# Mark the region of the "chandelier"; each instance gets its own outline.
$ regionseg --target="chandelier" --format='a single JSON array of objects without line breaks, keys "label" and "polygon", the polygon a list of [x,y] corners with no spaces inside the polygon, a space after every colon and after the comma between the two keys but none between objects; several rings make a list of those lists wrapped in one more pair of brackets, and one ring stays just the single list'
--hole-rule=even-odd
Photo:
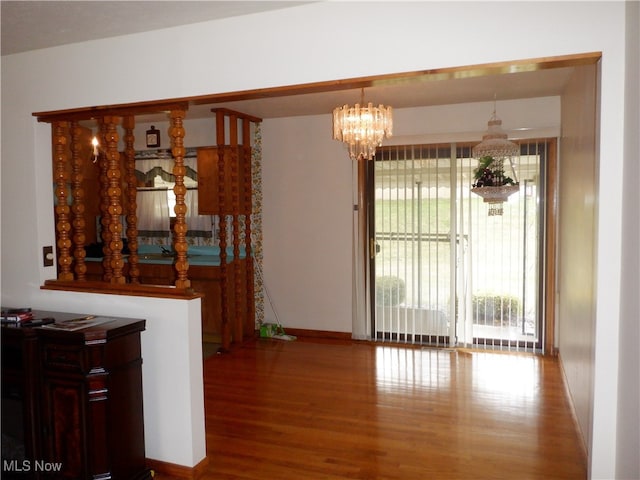
[{"label": "chandelier", "polygon": [[[488,123],[487,132],[483,135],[482,142],[472,148],[472,156],[478,159],[478,166],[474,172],[475,181],[470,191],[482,197],[484,202],[489,204],[488,216],[503,215],[503,204],[511,194],[519,191],[518,181],[513,164],[512,157],[519,155],[520,149],[518,145],[508,140],[508,136],[501,127],[502,121],[496,116],[494,100],[494,111]],[[507,159],[511,168],[512,177],[505,174],[504,165],[504,159]]]},{"label": "chandelier", "polygon": [[472,148],[472,153],[474,158],[480,158],[488,156],[502,159],[519,155],[520,150],[518,145],[508,140],[508,136],[501,127],[502,121],[496,116],[495,107],[493,113],[488,123],[488,129],[482,138],[482,142]]},{"label": "chandelier", "polygon": [[333,112],[333,138],[343,142],[348,145],[350,159],[372,159],[378,146],[382,146],[382,139],[392,137],[393,122],[392,117],[392,107],[380,105],[376,107],[370,102],[364,107],[364,88],[362,94],[362,105],[357,103],[352,107],[345,105],[341,107],[336,107]]}]

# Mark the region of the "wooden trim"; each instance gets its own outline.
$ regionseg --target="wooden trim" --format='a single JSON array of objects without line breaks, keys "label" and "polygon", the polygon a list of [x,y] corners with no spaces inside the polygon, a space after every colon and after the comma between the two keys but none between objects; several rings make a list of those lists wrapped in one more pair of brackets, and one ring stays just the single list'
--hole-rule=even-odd
[{"label": "wooden trim", "polygon": [[225,93],[190,97],[183,99],[194,105],[204,105],[210,103],[226,102],[307,94],[366,88],[374,86],[413,82],[421,82],[502,74],[541,70],[590,64],[595,64],[602,56],[602,52],[589,52],[587,53],[549,57],[542,57],[511,61],[472,65],[406,72],[328,81]]},{"label": "wooden trim", "polygon": [[39,288],[46,290],[69,291],[76,292],[119,295],[190,300],[204,297],[204,294],[197,292],[190,288],[179,288],[174,286],[139,284],[112,284],[104,282],[94,281],[87,281],[81,282],[72,280],[68,281],[58,280],[46,280],[44,285]]},{"label": "wooden trim", "polygon": [[587,53],[549,57],[542,57],[520,60],[415,71],[294,85],[185,97],[173,99],[81,108],[33,113],[41,122],[53,122],[59,120],[77,120],[97,118],[109,115],[121,116],[146,114],[188,109],[188,105],[201,105],[255,99],[269,98],[354,89],[360,89],[375,86],[414,82],[422,82],[503,74],[594,64],[601,58],[602,52],[589,52]]},{"label": "wooden trim", "polygon": [[248,120],[249,122],[258,123],[262,122],[262,119],[254,116],[237,111],[226,108],[212,108],[211,111],[217,114],[217,112],[221,112],[222,115],[235,116],[244,120]]},{"label": "wooden trim", "polygon": [[352,341],[352,334],[349,332],[341,332],[318,330],[301,329],[291,328],[284,328],[286,334],[304,338],[320,338],[340,340],[344,340]]},{"label": "wooden trim", "polygon": [[209,458],[207,456],[194,467],[190,467],[148,458],[146,460],[146,466],[152,470],[152,474],[153,476],[156,472],[170,477],[191,480],[198,480],[203,478],[209,465]]},{"label": "wooden trim", "polygon": [[188,110],[188,104],[186,101],[176,100],[166,100],[162,101],[150,101],[101,106],[95,106],[45,112],[35,112],[31,114],[36,117],[39,122],[43,122],[52,123],[56,121],[76,121],[83,120],[98,119],[107,116],[113,116],[122,117],[126,116],[159,113],[168,113],[174,110]]},{"label": "wooden trim", "polygon": [[564,391],[564,395],[569,408],[571,417],[579,440],[580,449],[584,465],[589,465],[589,451],[584,433],[581,428],[578,418],[573,399],[566,374],[562,357],[558,351],[556,359],[557,358]]},{"label": "wooden trim", "polygon": [[556,295],[556,276],[557,266],[556,257],[557,253],[558,185],[558,172],[557,143],[556,139],[549,139],[548,144],[546,174],[545,205],[545,237],[544,258],[541,260],[545,262],[544,269],[544,328],[545,332],[544,341],[544,351],[548,356],[557,354],[555,346],[555,317]]}]

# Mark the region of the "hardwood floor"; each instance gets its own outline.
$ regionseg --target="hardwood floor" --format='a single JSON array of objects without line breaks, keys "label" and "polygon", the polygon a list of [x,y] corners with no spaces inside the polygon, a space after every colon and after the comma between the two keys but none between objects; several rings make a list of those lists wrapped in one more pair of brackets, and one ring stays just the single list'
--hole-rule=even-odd
[{"label": "hardwood floor", "polygon": [[203,478],[212,479],[512,479],[586,479],[586,462],[566,396],[557,359],[530,355],[399,347],[367,343],[299,339],[294,342],[261,339],[234,349],[230,354],[212,356],[204,362],[206,424],[209,465]]}]

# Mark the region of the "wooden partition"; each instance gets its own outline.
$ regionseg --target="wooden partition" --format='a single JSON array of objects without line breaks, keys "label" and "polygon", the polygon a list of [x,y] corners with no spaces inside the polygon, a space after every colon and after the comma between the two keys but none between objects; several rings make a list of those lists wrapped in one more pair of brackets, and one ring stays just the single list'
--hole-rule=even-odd
[{"label": "wooden partition", "polygon": [[[184,121],[188,107],[186,103],[154,104],[83,109],[60,112],[36,113],[38,120],[52,124],[52,142],[56,233],[57,279],[46,282],[44,288],[100,292],[100,281],[105,285],[105,293],[153,295],[190,298],[203,295],[203,333],[218,333],[224,351],[232,344],[255,334],[254,276],[251,252],[251,209],[252,197],[250,123],[262,120],[232,110],[214,109],[216,120],[216,145],[198,150],[199,190],[199,214],[218,215],[220,232],[230,231],[231,235],[220,235],[220,265],[213,267],[193,266],[194,282],[189,268],[184,177],[186,173],[184,140],[185,134]],[[135,175],[134,127],[137,116],[162,112],[168,115],[176,202],[172,241],[173,265],[142,265],[138,254],[137,182]],[[102,241],[102,263],[86,261],[86,246]],[[98,239],[92,218],[100,217],[100,235]],[[92,135],[97,136],[99,145],[93,148],[89,142]],[[158,293],[151,294],[149,281],[158,287]],[[128,245],[127,255],[123,253],[123,237]],[[124,145],[123,151],[118,150],[121,141]],[[117,285],[129,287],[113,289]]]},{"label": "wooden partition", "polygon": [[[230,110],[219,108],[212,110],[216,117],[216,146],[198,148],[197,158],[198,164],[198,200],[200,214],[218,215],[219,220],[220,238],[221,276],[220,293],[222,314],[221,318],[222,348],[226,350],[233,341],[240,341],[255,333],[254,270],[251,245],[251,235],[252,191],[250,131],[251,123],[259,123],[261,119]],[[229,228],[231,232],[230,239],[226,234]],[[228,254],[229,246],[232,253],[230,260]],[[243,249],[245,258],[241,258]]]}]

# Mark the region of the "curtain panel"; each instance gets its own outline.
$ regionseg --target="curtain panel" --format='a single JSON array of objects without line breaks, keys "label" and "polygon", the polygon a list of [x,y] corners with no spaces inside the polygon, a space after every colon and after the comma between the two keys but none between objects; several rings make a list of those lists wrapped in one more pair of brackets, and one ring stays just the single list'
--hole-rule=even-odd
[{"label": "curtain panel", "polygon": [[[146,244],[167,245],[171,243],[171,230],[170,221],[175,200],[172,191],[175,180],[173,173],[174,161],[170,149],[148,150],[136,152],[136,176],[139,185],[144,185],[138,191],[138,207],[137,211],[139,230],[139,244]],[[197,148],[187,148],[184,159],[186,169],[185,182],[187,189],[185,200],[187,208],[186,221],[188,230],[186,237],[187,243],[191,245],[211,245],[215,244],[213,232],[213,217],[206,215],[198,215],[197,174]]]}]

